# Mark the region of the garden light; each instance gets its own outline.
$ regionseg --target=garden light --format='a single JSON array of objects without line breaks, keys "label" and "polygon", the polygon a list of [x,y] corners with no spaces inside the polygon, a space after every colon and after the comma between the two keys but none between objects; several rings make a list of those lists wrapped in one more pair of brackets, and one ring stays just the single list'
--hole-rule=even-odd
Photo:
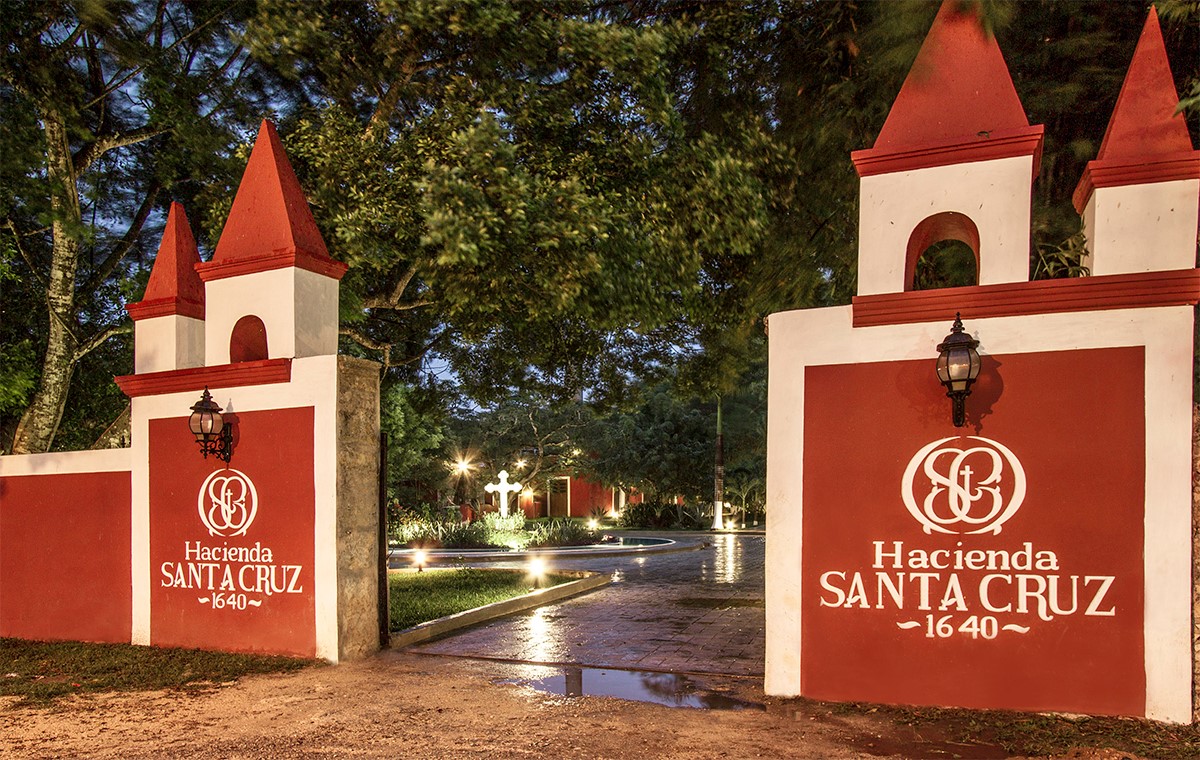
[{"label": "garden light", "polygon": [[588,530],[594,531],[598,529],[599,525],[598,520],[594,518],[590,518],[587,523]]},{"label": "garden light", "polygon": [[534,556],[530,558],[528,565],[528,570],[529,574],[533,580],[535,588],[540,588],[542,580],[545,574],[546,570],[545,562],[543,558]]},{"label": "garden light", "polygon": [[427,553],[421,549],[417,549],[413,555],[413,562],[416,567],[418,572],[423,572],[423,568],[427,562]]},{"label": "garden light", "polygon": [[469,461],[463,460],[459,460],[455,465],[456,472],[460,475],[464,475],[470,471],[472,465]]},{"label": "garden light", "polygon": [[229,463],[232,455],[232,426],[225,424],[220,407],[212,398],[206,386],[200,400],[191,407],[192,414],[189,418],[189,427],[205,459],[211,454],[220,460]]},{"label": "garden light", "polygon": [[947,390],[947,395],[952,401],[952,420],[955,427],[962,427],[965,423],[965,398],[970,395],[970,388],[980,372],[980,358],[977,350],[978,342],[965,332],[959,312],[954,320],[951,332],[937,347],[939,354],[936,367],[938,378]]}]

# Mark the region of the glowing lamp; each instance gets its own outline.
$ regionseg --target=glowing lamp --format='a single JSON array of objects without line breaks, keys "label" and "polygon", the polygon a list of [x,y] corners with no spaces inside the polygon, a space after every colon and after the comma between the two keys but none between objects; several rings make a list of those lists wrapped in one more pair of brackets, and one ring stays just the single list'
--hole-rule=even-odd
[{"label": "glowing lamp", "polygon": [[979,355],[976,349],[979,343],[964,331],[960,313],[957,313],[951,331],[937,348],[939,352],[936,369],[939,380],[947,390],[947,395],[952,401],[952,420],[955,427],[962,427],[965,423],[965,398],[970,395],[972,385],[978,376],[981,364]]},{"label": "glowing lamp", "polygon": [[533,579],[535,587],[540,587],[542,579],[546,572],[546,566],[543,558],[534,556],[530,558],[528,565],[528,571],[531,578]]}]

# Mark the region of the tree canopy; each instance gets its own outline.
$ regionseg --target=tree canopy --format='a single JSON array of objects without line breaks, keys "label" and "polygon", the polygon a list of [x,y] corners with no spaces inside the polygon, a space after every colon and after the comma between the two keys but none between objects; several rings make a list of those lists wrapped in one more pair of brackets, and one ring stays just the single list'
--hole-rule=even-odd
[{"label": "tree canopy", "polygon": [[[49,0],[9,5],[0,20],[0,125],[7,148],[0,155],[0,289],[0,448],[26,452],[86,444],[121,409],[121,396],[101,379],[131,369],[122,303],[138,299],[167,201],[185,201],[203,250],[210,250],[230,204],[253,123],[273,114],[333,256],[351,265],[342,287],[342,350],[380,360],[406,418],[393,420],[398,431],[430,430],[412,422],[442,374],[484,409],[526,393],[550,406],[584,401],[600,413],[654,399],[657,379],[670,378],[674,392],[709,401],[736,389],[761,356],[761,317],[776,310],[848,302],[855,278],[858,185],[848,153],[871,145],[939,4],[935,2],[612,0],[310,0],[196,0]],[[999,40],[1031,122],[1048,127],[1034,210],[1036,252],[1067,262],[1036,271],[1067,274],[1078,221],[1068,197],[1087,160],[1095,155],[1145,15],[1144,3],[980,0],[981,19]],[[1198,108],[1199,10],[1193,1],[1165,0],[1159,4],[1183,105]]]}]

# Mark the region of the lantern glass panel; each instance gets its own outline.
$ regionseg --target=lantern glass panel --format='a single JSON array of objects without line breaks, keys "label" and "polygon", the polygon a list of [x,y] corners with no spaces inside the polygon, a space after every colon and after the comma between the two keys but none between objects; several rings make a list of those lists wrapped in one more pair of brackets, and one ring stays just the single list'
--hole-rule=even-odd
[{"label": "lantern glass panel", "polygon": [[980,357],[977,351],[973,349],[969,349],[970,366],[969,377],[972,382],[978,377],[981,367],[981,362]]},{"label": "lantern glass panel", "polygon": [[950,382],[950,372],[948,366],[948,355],[944,352],[939,354],[936,367],[939,380],[945,385]]},{"label": "lantern glass panel", "polygon": [[948,352],[947,367],[950,380],[950,389],[954,391],[965,390],[971,378],[970,372],[972,363],[970,353],[965,347],[953,348]]}]

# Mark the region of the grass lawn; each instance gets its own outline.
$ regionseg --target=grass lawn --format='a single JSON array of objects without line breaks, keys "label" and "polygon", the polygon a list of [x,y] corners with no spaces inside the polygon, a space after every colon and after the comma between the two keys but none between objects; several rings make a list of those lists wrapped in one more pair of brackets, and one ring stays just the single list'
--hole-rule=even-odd
[{"label": "grass lawn", "polygon": [[[400,630],[445,616],[523,595],[534,589],[531,579],[524,570],[486,570],[469,568],[451,570],[429,569],[419,573],[390,573],[389,578],[389,598],[390,626],[392,630]],[[542,581],[543,588],[576,579],[568,576],[549,574]]]},{"label": "grass lawn", "polygon": [[41,642],[0,637],[0,696],[20,696],[22,705],[45,703],[69,694],[100,691],[129,690],[152,690],[174,688],[200,688],[213,684],[233,681],[242,675],[292,671],[312,665],[317,661],[277,656],[220,653],[196,650],[156,648],[119,644],[99,644],[75,642]]}]

